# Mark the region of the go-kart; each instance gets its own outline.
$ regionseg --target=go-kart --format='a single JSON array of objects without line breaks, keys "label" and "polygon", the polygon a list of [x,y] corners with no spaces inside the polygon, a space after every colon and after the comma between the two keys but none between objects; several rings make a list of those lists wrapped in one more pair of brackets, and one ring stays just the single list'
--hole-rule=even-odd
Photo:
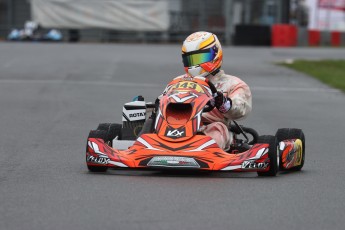
[{"label": "go-kart", "polygon": [[202,126],[202,113],[214,110],[214,97],[217,91],[214,85],[206,79],[201,77],[189,78],[185,77],[172,86],[160,99],[158,103],[146,103],[142,97],[138,97],[135,101],[126,103],[123,109],[122,124],[110,123],[101,123],[96,130],[91,130],[87,139],[86,154],[86,163],[90,172],[105,172],[108,168],[164,170],[187,170],[256,172],[260,176],[275,176],[279,170],[290,171],[297,171],[303,168],[305,157],[305,138],[301,129],[280,128],[275,135],[267,135],[259,136],[254,129],[242,126],[235,121],[229,126],[229,130],[233,136],[231,147],[227,152],[220,148],[212,138],[199,131]]}]

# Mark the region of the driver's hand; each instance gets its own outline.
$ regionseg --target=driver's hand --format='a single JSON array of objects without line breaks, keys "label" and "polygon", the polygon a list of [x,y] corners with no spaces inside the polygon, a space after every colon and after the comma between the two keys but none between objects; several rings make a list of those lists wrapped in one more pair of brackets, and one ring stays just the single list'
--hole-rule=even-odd
[{"label": "driver's hand", "polygon": [[222,113],[226,113],[230,110],[232,106],[232,102],[230,98],[225,97],[222,92],[218,91],[216,94],[215,98],[214,96],[215,102],[215,107]]}]

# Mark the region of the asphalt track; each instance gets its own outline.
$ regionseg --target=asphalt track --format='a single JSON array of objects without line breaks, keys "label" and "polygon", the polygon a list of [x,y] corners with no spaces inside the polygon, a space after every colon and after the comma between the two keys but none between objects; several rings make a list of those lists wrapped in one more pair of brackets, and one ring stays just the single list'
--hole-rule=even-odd
[{"label": "asphalt track", "polygon": [[323,58],[345,58],[344,49],[327,48],[277,49],[248,47],[244,48],[224,47],[224,71],[242,77],[252,88],[254,108],[252,114],[242,124],[253,127],[261,134],[274,134],[278,128],[287,127],[303,128],[306,136],[306,161],[303,171],[296,173],[280,173],[276,178],[260,178],[254,173],[174,174],[155,172],[129,171],[111,171],[105,174],[88,173],[84,160],[84,152],[88,130],[96,128],[99,122],[120,122],[122,105],[140,93],[150,102],[156,97],[171,77],[183,72],[179,45],[161,45],[129,44],[124,45],[82,44],[72,44],[0,43],[0,230],[31,229],[247,229],[344,229],[345,197],[345,161],[344,142],[345,94],[330,88],[307,76],[272,64],[274,62],[292,58],[318,59]]}]

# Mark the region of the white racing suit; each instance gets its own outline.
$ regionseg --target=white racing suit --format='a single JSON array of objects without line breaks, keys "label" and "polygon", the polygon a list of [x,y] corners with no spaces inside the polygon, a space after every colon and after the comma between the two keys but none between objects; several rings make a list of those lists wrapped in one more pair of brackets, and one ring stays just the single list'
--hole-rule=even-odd
[{"label": "white racing suit", "polygon": [[[204,134],[209,136],[213,138],[219,146],[221,148],[228,151],[232,142],[232,135],[233,134],[229,133],[228,127],[230,124],[231,120],[236,120],[245,118],[250,112],[252,108],[252,97],[250,89],[248,85],[243,81],[237,77],[225,74],[223,70],[220,70],[215,76],[211,75],[207,77],[215,86],[217,90],[223,92],[224,96],[230,98],[232,101],[232,106],[230,110],[226,113],[222,113],[216,108],[209,112],[203,113],[203,117],[202,122],[207,125],[202,126],[201,130]],[[163,93],[164,94],[168,91],[173,82],[180,78],[187,76],[182,74],[181,76],[177,77],[170,83],[167,86]]]}]

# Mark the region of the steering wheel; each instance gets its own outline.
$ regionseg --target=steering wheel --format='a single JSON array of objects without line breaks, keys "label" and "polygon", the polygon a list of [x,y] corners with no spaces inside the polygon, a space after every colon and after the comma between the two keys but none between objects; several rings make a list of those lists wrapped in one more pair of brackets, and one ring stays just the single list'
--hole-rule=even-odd
[{"label": "steering wheel", "polygon": [[[212,111],[215,107],[215,103],[213,102],[212,104],[212,99],[208,101],[204,109],[203,108],[203,112],[208,112]],[[211,90],[212,94],[213,98],[214,96],[217,92],[217,90],[213,83],[210,80],[206,79],[205,80],[205,81],[209,86]]]}]

